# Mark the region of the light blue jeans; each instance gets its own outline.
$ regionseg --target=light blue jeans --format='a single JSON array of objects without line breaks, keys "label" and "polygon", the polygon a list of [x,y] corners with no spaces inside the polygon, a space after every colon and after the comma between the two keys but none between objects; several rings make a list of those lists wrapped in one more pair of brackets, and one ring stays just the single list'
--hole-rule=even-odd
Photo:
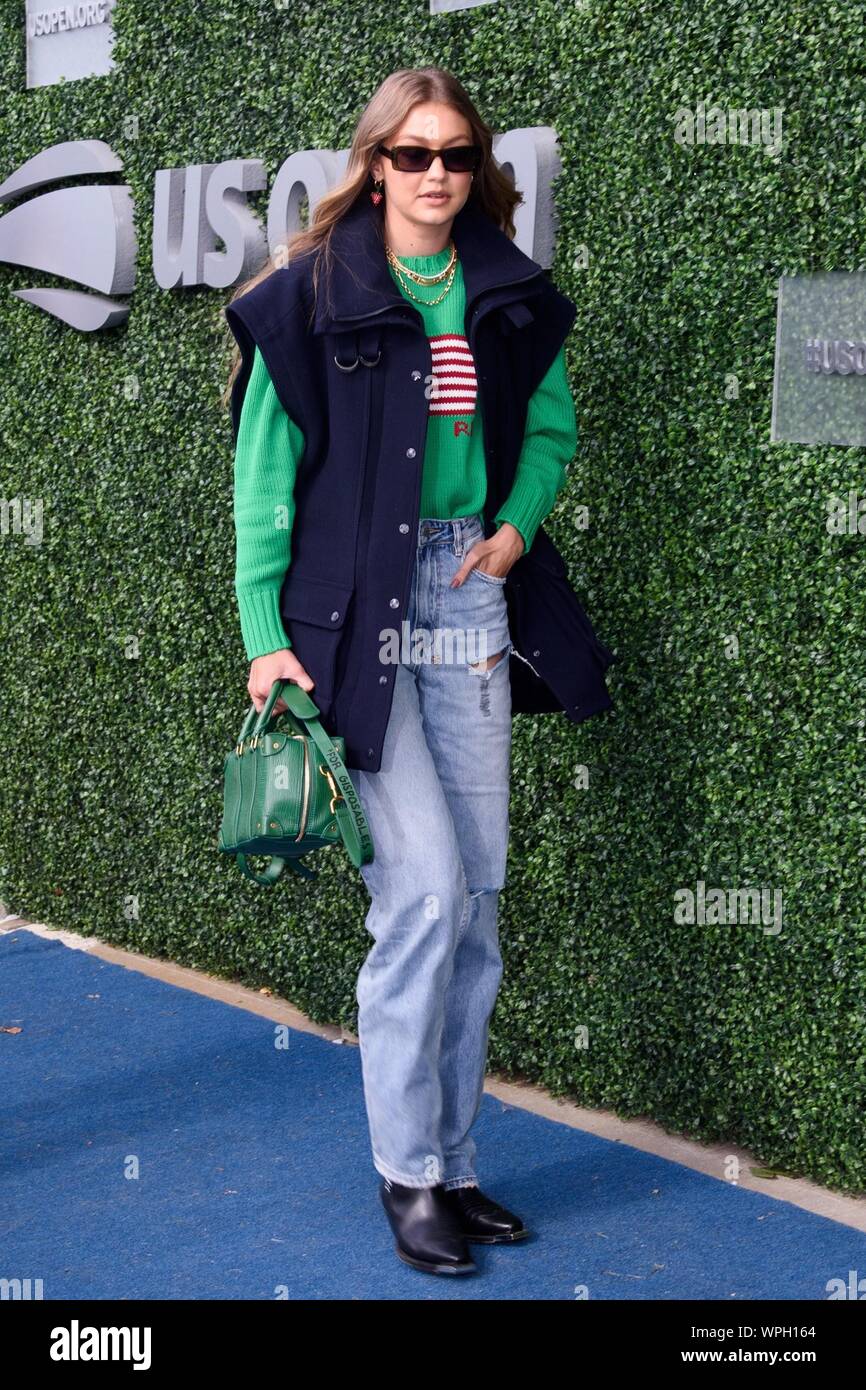
[{"label": "light blue jeans", "polygon": [[[348,769],[374,836],[375,859],[361,870],[372,900],[365,924],[374,940],[357,980],[358,1026],[364,1089],[374,1166],[380,1174],[402,1185],[459,1187],[475,1184],[476,1145],[469,1132],[481,1107],[490,1021],[502,975],[497,919],[499,892],[504,885],[508,842],[511,737],[510,638],[503,581],[474,569],[459,588],[448,587],[469,549],[484,537],[481,517],[451,520],[421,519],[409,610],[403,628],[391,710],[379,772]],[[389,661],[384,641],[379,649],[383,662]]]}]

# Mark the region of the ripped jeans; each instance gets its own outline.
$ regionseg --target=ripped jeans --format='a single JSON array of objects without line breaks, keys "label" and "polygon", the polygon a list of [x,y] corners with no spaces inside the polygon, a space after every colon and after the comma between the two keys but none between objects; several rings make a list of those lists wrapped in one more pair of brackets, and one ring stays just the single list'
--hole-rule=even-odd
[{"label": "ripped jeans", "polygon": [[359,973],[356,992],[362,1072],[374,1167],[381,1174],[402,1185],[459,1187],[476,1183],[476,1146],[469,1132],[481,1107],[490,1021],[502,974],[497,918],[499,893],[504,884],[508,842],[511,737],[510,640],[503,580],[473,570],[459,588],[448,588],[469,549],[484,537],[479,515],[453,520],[421,519],[409,611],[403,628],[391,710],[379,772],[349,769],[374,837],[375,859],[361,870],[372,900],[365,924],[374,941]]}]

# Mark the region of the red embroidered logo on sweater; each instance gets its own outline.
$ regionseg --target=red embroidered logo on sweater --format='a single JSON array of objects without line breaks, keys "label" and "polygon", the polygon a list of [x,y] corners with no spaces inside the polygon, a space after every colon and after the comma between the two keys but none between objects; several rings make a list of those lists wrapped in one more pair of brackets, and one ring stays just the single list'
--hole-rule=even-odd
[{"label": "red embroidered logo on sweater", "polygon": [[[474,361],[465,335],[451,333],[430,336],[433,374],[429,396],[429,414],[440,416],[474,416],[477,387]],[[471,433],[471,424],[462,421],[454,426],[455,435],[459,433]]]}]

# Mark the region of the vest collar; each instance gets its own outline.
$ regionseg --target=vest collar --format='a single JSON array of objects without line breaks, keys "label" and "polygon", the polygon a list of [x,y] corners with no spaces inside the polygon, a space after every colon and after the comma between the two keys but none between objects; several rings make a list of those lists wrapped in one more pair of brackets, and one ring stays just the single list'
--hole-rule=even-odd
[{"label": "vest collar", "polygon": [[[382,237],[382,216],[364,194],[333,228],[331,245],[333,255],[331,289],[332,309],[327,308],[327,287],[322,276],[319,286],[313,333],[338,332],[343,322],[360,327],[360,321],[390,308],[411,309],[412,305],[393,282],[386,257]],[[525,253],[470,199],[453,218],[451,232],[463,270],[467,311],[472,301],[482,293],[543,274],[542,267]]]}]

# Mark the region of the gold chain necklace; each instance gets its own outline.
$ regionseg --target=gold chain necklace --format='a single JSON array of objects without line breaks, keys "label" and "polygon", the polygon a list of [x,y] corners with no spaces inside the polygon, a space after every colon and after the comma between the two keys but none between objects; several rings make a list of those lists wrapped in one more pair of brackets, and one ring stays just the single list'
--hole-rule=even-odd
[{"label": "gold chain necklace", "polygon": [[386,254],[390,263],[397,271],[401,271],[418,284],[431,285],[443,281],[449,273],[457,257],[456,246],[452,239],[449,243],[451,250],[451,255],[448,262],[442,270],[438,272],[427,274],[414,270],[402,263],[390,247],[386,245]]},{"label": "gold chain necklace", "polygon": [[[441,302],[451,289],[456,271],[457,261],[456,245],[451,239],[451,255],[447,264],[441,271],[426,275],[411,269],[400,261],[390,247],[386,245],[386,256],[399,281],[401,287],[410,298],[423,305],[432,306]],[[434,299],[430,300],[417,296],[405,282],[404,275],[419,285],[432,285],[440,283],[447,278],[447,283],[441,294]]]}]

